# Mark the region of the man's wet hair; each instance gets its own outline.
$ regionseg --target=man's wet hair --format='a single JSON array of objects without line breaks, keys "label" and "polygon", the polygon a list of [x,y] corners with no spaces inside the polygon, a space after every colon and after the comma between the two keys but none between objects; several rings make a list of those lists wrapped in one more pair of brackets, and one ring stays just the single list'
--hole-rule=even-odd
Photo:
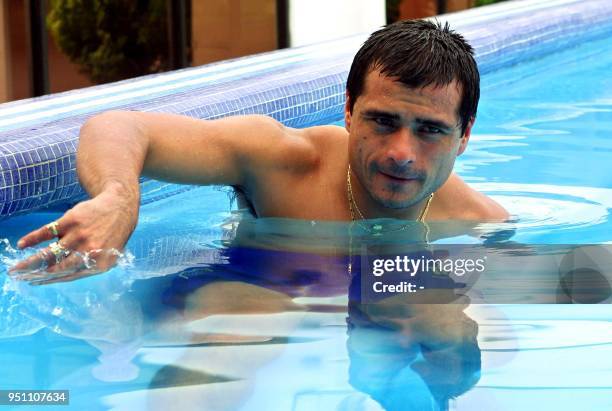
[{"label": "man's wet hair", "polygon": [[379,70],[383,75],[396,78],[402,83],[411,88],[421,88],[429,85],[446,86],[456,79],[462,87],[461,100],[458,113],[460,118],[463,135],[470,119],[475,118],[480,94],[480,79],[472,48],[461,35],[450,29],[449,25],[423,20],[404,20],[389,25],[373,33],[362,46],[355,56],[347,79],[347,90],[350,101],[350,110],[352,114],[355,102],[364,90],[365,77],[371,70]]}]

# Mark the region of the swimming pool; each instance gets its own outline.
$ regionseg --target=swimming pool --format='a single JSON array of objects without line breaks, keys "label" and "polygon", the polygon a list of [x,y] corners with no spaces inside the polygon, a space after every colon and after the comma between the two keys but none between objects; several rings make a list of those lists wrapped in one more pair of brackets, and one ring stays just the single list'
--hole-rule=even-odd
[{"label": "swimming pool", "polygon": [[[450,395],[449,409],[464,410],[574,409],[605,410],[612,407],[612,330],[610,305],[495,304],[447,305],[438,312],[413,312],[417,308],[399,301],[365,307],[348,295],[355,281],[346,275],[347,225],[341,224],[277,219],[245,220],[240,213],[230,211],[227,193],[211,188],[199,188],[144,205],[137,230],[127,246],[136,257],[131,266],[121,267],[103,275],[61,285],[30,287],[5,281],[0,308],[0,389],[70,389],[71,409],[140,409],[311,410],[436,409],[435,399]],[[612,183],[607,158],[612,146],[606,132],[612,124],[609,71],[612,65],[612,46],[605,36],[542,58],[484,75],[479,116],[468,151],[458,160],[457,171],[469,182],[504,204],[520,220],[496,228],[513,232],[510,241],[532,244],[602,244],[611,242]],[[49,211],[2,221],[2,235],[13,244],[18,236],[59,216]],[[420,333],[406,334],[398,312],[421,320]],[[478,331],[457,343],[452,338],[463,325],[473,332],[473,322],[478,322]],[[459,234],[438,241],[462,243],[475,241],[473,237]],[[392,241],[402,243],[409,234],[402,230]],[[2,257],[16,259],[16,254],[2,249]],[[448,231],[446,226],[432,225],[431,230]]]}]

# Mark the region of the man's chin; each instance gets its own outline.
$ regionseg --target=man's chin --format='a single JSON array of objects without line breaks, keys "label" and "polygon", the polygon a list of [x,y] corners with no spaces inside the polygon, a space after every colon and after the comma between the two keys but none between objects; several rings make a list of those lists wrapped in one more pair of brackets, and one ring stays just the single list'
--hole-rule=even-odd
[{"label": "man's chin", "polygon": [[418,204],[425,198],[420,190],[416,192],[397,193],[393,193],[389,196],[387,192],[381,195],[371,195],[372,200],[373,199],[381,206],[388,209],[397,210],[406,209],[414,206]]},{"label": "man's chin", "polygon": [[398,210],[407,209],[414,206],[419,203],[419,201],[415,201],[413,197],[405,199],[396,199],[382,198],[378,197],[380,198],[375,198],[376,201],[381,207],[392,210]]}]

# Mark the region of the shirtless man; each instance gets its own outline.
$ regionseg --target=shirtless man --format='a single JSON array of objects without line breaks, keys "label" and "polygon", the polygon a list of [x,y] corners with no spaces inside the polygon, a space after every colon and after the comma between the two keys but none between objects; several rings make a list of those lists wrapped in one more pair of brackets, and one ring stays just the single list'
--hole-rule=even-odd
[{"label": "shirtless man", "polygon": [[[140,174],[175,183],[232,185],[243,193],[256,216],[345,221],[386,217],[399,219],[503,221],[509,217],[507,211],[493,200],[471,188],[452,172],[455,160],[466,148],[475,119],[479,96],[479,76],[472,50],[461,36],[445,27],[424,21],[402,21],[388,26],[372,34],[353,59],[347,83],[344,127],[322,126],[300,129],[287,128],[272,118],[256,115],[231,117],[210,121],[160,113],[108,112],[90,118],[82,127],[77,157],[77,169],[80,181],[91,197],[65,213],[54,225],[42,227],[24,236],[17,244],[22,249],[56,237],[61,240],[47,254],[50,272],[65,272],[83,263],[75,253],[64,257],[63,250],[123,249],[138,221]],[[97,258],[97,271],[103,271],[114,265],[114,257]],[[23,270],[38,263],[41,257],[35,256],[18,264],[12,270]]]}]

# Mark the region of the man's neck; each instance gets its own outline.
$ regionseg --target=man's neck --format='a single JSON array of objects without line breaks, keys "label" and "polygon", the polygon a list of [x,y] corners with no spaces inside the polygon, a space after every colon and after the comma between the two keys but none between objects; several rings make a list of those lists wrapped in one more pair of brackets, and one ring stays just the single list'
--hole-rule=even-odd
[{"label": "man's neck", "polygon": [[405,220],[418,220],[427,204],[428,198],[424,199],[412,206],[405,208],[396,209],[383,206],[374,201],[366,191],[352,169],[350,175],[350,179],[354,202],[353,206],[357,207],[355,219],[363,218],[357,210],[359,210],[365,219],[390,218]]}]

